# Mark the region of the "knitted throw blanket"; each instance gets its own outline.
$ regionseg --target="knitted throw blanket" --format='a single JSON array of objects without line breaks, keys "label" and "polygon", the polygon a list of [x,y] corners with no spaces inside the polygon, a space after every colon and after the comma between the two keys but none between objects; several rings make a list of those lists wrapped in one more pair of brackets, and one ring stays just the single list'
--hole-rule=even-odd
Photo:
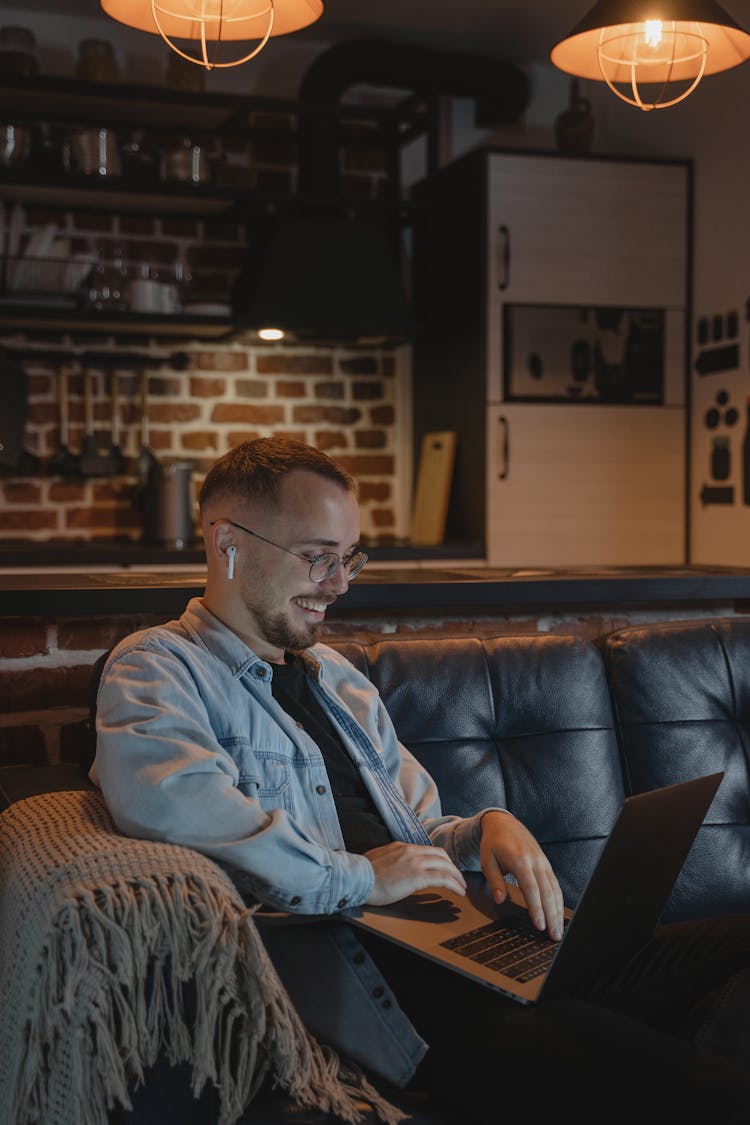
[{"label": "knitted throw blanket", "polygon": [[[118,835],[99,792],[53,792],[19,801],[0,815],[0,1121],[5,1125],[101,1125],[115,1103],[130,1107],[126,1086],[142,1077],[162,1049],[173,1063],[190,1060],[194,1093],[210,1082],[219,1089],[221,1108],[218,1125],[234,1125],[268,1072],[302,1104],[319,1107],[351,1123],[362,1121],[362,1099],[369,1101],[382,1121],[394,1125],[404,1116],[305,1030],[260,940],[252,916],[227,875],[212,860],[190,849]],[[186,1020],[179,983],[192,977],[197,985],[197,1018]]]}]

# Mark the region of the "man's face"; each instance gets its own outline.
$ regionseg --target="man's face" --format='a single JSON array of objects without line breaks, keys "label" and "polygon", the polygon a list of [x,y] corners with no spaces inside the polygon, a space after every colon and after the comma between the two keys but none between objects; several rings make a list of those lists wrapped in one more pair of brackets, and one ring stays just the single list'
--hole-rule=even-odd
[{"label": "man's face", "polygon": [[[245,611],[243,637],[258,655],[270,660],[281,661],[285,650],[307,647],[318,639],[327,606],[348,589],[348,581],[341,567],[328,579],[316,584],[309,579],[309,563],[239,530],[236,579]],[[328,551],[344,557],[356,550],[359,537],[359,511],[356,497],[335,483],[307,470],[295,470],[283,479],[277,504],[227,513],[249,528],[308,559]]]}]

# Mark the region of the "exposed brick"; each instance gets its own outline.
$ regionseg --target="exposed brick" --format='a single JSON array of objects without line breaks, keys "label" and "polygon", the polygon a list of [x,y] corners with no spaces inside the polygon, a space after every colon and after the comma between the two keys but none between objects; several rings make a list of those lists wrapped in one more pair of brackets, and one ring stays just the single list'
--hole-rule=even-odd
[{"label": "exposed brick", "polygon": [[72,508],[66,511],[64,516],[65,526],[72,529],[101,527],[105,528],[112,525],[113,521],[119,522],[123,521],[129,526],[137,526],[139,520],[136,515],[125,510],[119,510],[108,505],[95,505]]},{"label": "exposed brick", "polygon": [[200,231],[199,224],[195,221],[187,217],[179,216],[164,216],[161,221],[161,227],[163,235],[173,238],[198,238]]},{"label": "exposed brick", "polygon": [[0,511],[0,530],[20,530],[24,531],[41,530],[54,530],[58,526],[55,512],[30,509],[25,508],[12,511]]},{"label": "exposed brick", "polygon": [[173,441],[174,435],[171,430],[152,429],[149,434],[149,446],[151,450],[161,452],[173,450]]},{"label": "exposed brick", "polygon": [[155,222],[150,216],[143,214],[121,214],[119,220],[119,227],[121,232],[125,234],[146,236],[151,235],[155,232]]},{"label": "exposed brick", "polygon": [[169,396],[181,396],[184,391],[184,385],[182,379],[177,377],[170,378],[163,376],[151,376],[149,380],[148,392],[150,396],[166,397]]},{"label": "exposed brick", "polygon": [[363,454],[361,455],[345,455],[337,457],[338,462],[355,477],[367,475],[376,476],[394,475],[395,467],[394,458],[390,455]]},{"label": "exposed brick", "polygon": [[380,449],[385,448],[387,443],[385,431],[380,430],[357,430],[354,434],[355,447],[363,449]]},{"label": "exposed brick", "polygon": [[85,651],[92,651],[98,654],[109,649],[132,629],[124,625],[121,618],[101,617],[86,618],[64,618],[59,620],[57,626],[57,647],[62,650]]},{"label": "exposed brick", "polygon": [[314,437],[314,443],[317,448],[324,451],[332,449],[348,448],[348,438],[346,433],[341,430],[336,431],[316,431]]},{"label": "exposed brick", "polygon": [[181,433],[180,438],[181,444],[183,449],[193,451],[209,450],[218,448],[218,436],[215,431],[189,431]]},{"label": "exposed brick", "polygon": [[218,217],[209,217],[204,220],[204,238],[207,240],[219,240],[228,241],[237,244],[242,248],[243,240],[243,231],[241,226],[229,220]]},{"label": "exposed brick", "polygon": [[18,725],[6,727],[0,726],[0,765],[19,765],[23,764],[40,765],[47,764],[47,752],[46,743],[43,731],[37,723],[26,725]]},{"label": "exposed brick", "polygon": [[49,649],[48,642],[48,634],[46,622],[35,618],[5,618],[0,626],[0,657],[9,658],[19,658],[48,653]]},{"label": "exposed brick", "polygon": [[257,405],[234,403],[219,403],[214,406],[211,416],[211,422],[232,422],[237,423],[244,422],[257,425],[270,424],[284,421],[284,412],[283,407],[276,405]]},{"label": "exposed brick", "polygon": [[38,666],[24,671],[0,672],[0,708],[6,712],[25,711],[63,706],[87,706],[91,669],[89,664],[71,667],[56,667]]},{"label": "exposed brick", "polygon": [[246,371],[248,367],[248,356],[245,352],[216,350],[191,354],[191,367],[197,370],[230,371]]},{"label": "exposed brick", "polygon": [[347,358],[342,358],[339,362],[339,367],[342,372],[346,374],[357,375],[378,375],[378,364],[377,360],[374,356],[366,355],[364,356],[355,356]]},{"label": "exposed brick", "polygon": [[339,381],[328,381],[315,383],[313,390],[316,398],[323,399],[343,399],[344,395],[344,383]]},{"label": "exposed brick", "polygon": [[28,403],[26,413],[26,424],[32,426],[38,426],[57,422],[58,417],[58,412],[56,404],[49,402],[38,401]]},{"label": "exposed brick", "polygon": [[290,355],[278,352],[259,354],[256,358],[256,369],[261,374],[312,374],[325,375],[333,373],[333,363],[331,355],[319,354],[312,354]]},{"label": "exposed brick", "polygon": [[214,379],[203,377],[191,377],[189,383],[190,396],[201,398],[204,397],[218,397],[224,395],[226,391],[227,384],[225,379],[219,378]]},{"label": "exposed brick", "polygon": [[259,380],[237,379],[235,386],[235,392],[238,397],[257,398],[264,398],[268,396],[269,390],[269,385],[266,381]]},{"label": "exposed brick", "polygon": [[392,356],[386,356],[382,358],[381,373],[384,377],[392,378],[395,374],[396,368],[395,358]]},{"label": "exposed brick", "polygon": [[307,393],[307,386],[305,382],[299,380],[295,381],[289,380],[277,380],[275,386],[275,392],[278,397],[287,398],[298,398],[305,397]]},{"label": "exposed brick", "polygon": [[307,442],[307,436],[305,432],[301,430],[274,429],[274,436],[284,440],[302,441]]},{"label": "exposed brick", "polygon": [[199,405],[186,402],[171,402],[167,403],[149,403],[149,418],[154,421],[163,423],[172,422],[184,422],[194,420],[200,417],[201,411]]},{"label": "exposed brick", "polygon": [[229,431],[226,436],[226,448],[231,449],[245,441],[257,439],[261,435],[258,431],[250,430],[242,431]]},{"label": "exposed brick", "polygon": [[395,410],[393,406],[389,404],[380,404],[370,408],[369,412],[371,423],[378,425],[393,425],[395,422]]},{"label": "exposed brick", "polygon": [[370,400],[384,397],[384,388],[382,382],[378,381],[357,381],[352,384],[352,397],[356,400]]},{"label": "exposed brick", "polygon": [[372,501],[378,502],[382,502],[391,498],[392,494],[392,488],[390,483],[384,481],[382,482],[362,481],[358,486],[358,492],[360,501],[364,503]]},{"label": "exposed brick", "polygon": [[392,527],[395,523],[395,516],[392,509],[383,509],[373,508],[368,512],[373,523],[376,527]]},{"label": "exposed brick", "polygon": [[311,405],[299,405],[292,408],[292,420],[297,423],[308,423],[325,422],[336,425],[352,424],[358,421],[360,417],[360,411],[356,408],[347,408],[335,406]]},{"label": "exposed brick", "polygon": [[3,489],[2,488],[4,500],[10,503],[27,503],[31,504],[40,502],[42,491],[38,484],[27,481],[17,481],[9,480],[4,482]]},{"label": "exposed brick", "polygon": [[47,396],[52,392],[52,378],[48,375],[28,372],[26,382],[27,394],[29,398]]},{"label": "exposed brick", "polygon": [[40,204],[34,204],[25,208],[25,218],[26,226],[31,228],[43,225],[52,222],[59,223],[60,219],[60,214],[50,207],[46,207]]},{"label": "exposed brick", "polygon": [[174,243],[156,238],[151,238],[147,241],[135,240],[131,243],[130,252],[133,259],[139,262],[147,263],[158,266],[172,263],[174,259]]}]

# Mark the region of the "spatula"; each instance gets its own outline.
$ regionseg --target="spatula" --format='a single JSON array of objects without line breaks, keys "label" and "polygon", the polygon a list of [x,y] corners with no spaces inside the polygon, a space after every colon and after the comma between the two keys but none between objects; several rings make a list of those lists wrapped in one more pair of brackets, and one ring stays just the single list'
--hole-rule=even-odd
[{"label": "spatula", "polygon": [[58,443],[47,464],[47,474],[68,477],[80,475],[80,465],[78,456],[69,449],[69,410],[68,387],[68,370],[64,366],[58,373],[58,410],[59,428]]},{"label": "spatula", "polygon": [[119,377],[117,371],[113,371],[111,385],[111,443],[109,455],[113,465],[113,471],[115,475],[122,475],[125,471],[127,462],[120,445],[120,417],[119,394]]},{"label": "spatula", "polygon": [[94,426],[93,386],[91,371],[84,369],[84,380],[85,428],[79,459],[81,476],[90,477],[97,477],[114,475],[116,467],[109,453],[102,454],[97,447]]},{"label": "spatula", "polygon": [[141,485],[145,485],[152,469],[159,466],[158,460],[149,447],[148,388],[148,371],[143,367],[139,372],[140,404],[141,442],[138,458],[137,473]]}]

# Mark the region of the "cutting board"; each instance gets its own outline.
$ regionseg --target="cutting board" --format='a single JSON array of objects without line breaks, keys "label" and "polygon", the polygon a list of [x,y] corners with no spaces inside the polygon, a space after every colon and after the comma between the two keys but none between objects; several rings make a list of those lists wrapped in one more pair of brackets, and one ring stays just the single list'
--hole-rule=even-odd
[{"label": "cutting board", "polygon": [[412,521],[411,542],[415,545],[440,545],[444,539],[456,447],[456,431],[436,431],[427,433],[422,438]]}]

